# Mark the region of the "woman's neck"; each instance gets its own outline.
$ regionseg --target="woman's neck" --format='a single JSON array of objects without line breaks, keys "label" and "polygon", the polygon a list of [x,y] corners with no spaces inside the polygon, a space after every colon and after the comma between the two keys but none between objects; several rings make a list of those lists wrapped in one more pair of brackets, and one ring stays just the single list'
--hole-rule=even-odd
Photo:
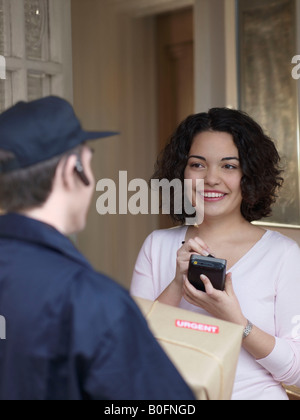
[{"label": "woman's neck", "polygon": [[253,227],[248,221],[247,222],[241,214],[238,218],[236,215],[233,217],[211,218],[205,218],[202,224],[198,227],[191,227],[190,232],[192,236],[211,237],[217,237],[221,240],[223,239],[227,239],[232,236],[243,234],[244,235],[247,230],[253,229]]}]

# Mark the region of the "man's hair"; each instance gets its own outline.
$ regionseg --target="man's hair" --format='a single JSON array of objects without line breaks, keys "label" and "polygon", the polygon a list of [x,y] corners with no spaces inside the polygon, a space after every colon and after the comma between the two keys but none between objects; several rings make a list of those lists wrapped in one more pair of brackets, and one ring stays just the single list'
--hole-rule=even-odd
[{"label": "man's hair", "polygon": [[[63,158],[67,157],[73,153],[79,152],[80,148],[77,148],[63,155],[55,157],[50,160],[43,162],[27,168],[14,171],[8,173],[0,174],[0,208],[2,212],[18,212],[40,207],[47,201],[52,191],[55,175],[58,165]],[[8,161],[15,157],[13,153],[2,150],[0,150],[0,163]]]},{"label": "man's hair", "polygon": [[[234,143],[238,149],[243,174],[241,185],[243,201],[241,207],[241,212],[244,218],[250,222],[260,220],[271,215],[271,208],[277,198],[278,189],[283,185],[282,171],[280,167],[280,157],[272,140],[264,133],[262,128],[250,117],[245,112],[223,108],[215,108],[206,113],[192,115],[182,122],[173,135],[170,142],[163,151],[157,162],[156,169],[152,179],[180,179],[183,183],[185,169],[188,161],[188,157],[194,138],[200,133],[209,131],[216,132],[224,132],[232,135]],[[186,217],[191,217],[184,214],[171,214],[172,219],[176,222],[185,223]],[[171,198],[171,209],[174,203],[174,197]]]}]

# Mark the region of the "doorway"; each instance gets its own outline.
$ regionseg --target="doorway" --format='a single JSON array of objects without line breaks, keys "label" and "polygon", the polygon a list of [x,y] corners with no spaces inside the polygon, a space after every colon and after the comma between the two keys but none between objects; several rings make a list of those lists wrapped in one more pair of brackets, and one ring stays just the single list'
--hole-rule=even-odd
[{"label": "doorway", "polygon": [[[156,37],[157,59],[158,101],[158,149],[159,153],[163,150],[177,126],[188,116],[194,113],[195,93],[194,60],[194,12],[193,8],[189,8],[156,16]],[[172,227],[172,221],[169,216],[160,215],[160,229]]]}]

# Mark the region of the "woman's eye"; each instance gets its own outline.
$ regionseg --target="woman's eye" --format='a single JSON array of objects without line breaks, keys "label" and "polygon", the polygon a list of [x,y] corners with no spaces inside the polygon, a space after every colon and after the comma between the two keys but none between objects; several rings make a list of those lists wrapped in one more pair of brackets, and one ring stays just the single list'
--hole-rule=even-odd
[{"label": "woman's eye", "polygon": [[204,165],[200,163],[191,163],[190,166],[192,168],[200,169],[204,168]]},{"label": "woman's eye", "polygon": [[233,165],[228,164],[223,167],[226,169],[233,170],[237,169],[237,167]]}]

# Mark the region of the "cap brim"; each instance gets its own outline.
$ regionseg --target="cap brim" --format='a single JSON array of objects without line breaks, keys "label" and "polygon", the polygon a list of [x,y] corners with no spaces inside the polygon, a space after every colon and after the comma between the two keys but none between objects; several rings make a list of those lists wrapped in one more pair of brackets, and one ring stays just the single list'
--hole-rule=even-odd
[{"label": "cap brim", "polygon": [[94,140],[106,138],[119,135],[121,134],[118,132],[89,132],[85,131],[85,140]]}]

